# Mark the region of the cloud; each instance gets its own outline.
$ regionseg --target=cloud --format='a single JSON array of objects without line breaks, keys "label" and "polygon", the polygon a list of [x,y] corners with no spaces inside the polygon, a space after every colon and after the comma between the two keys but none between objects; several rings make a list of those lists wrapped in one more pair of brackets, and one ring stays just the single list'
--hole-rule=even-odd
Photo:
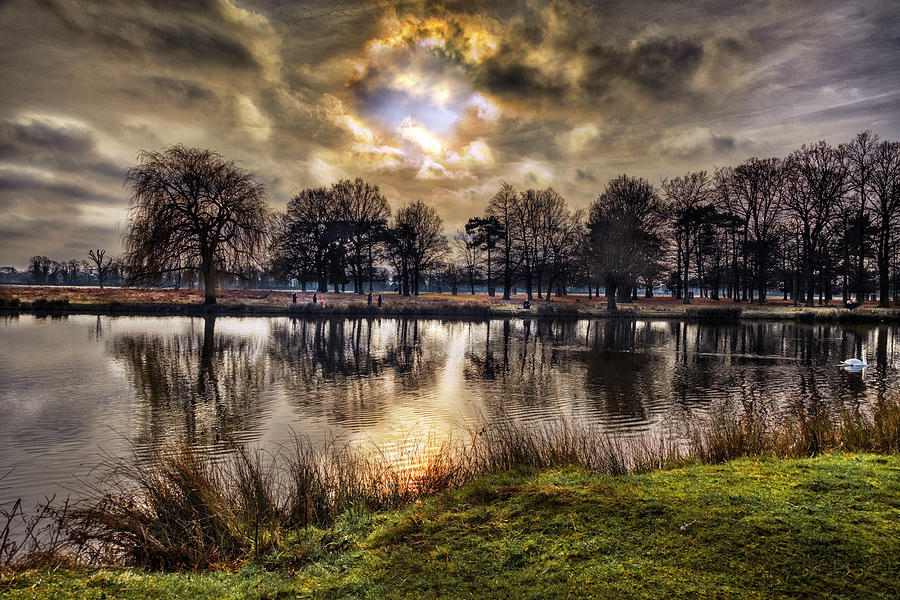
[{"label": "cloud", "polygon": [[267,71],[276,67],[279,57],[271,42],[276,39],[266,19],[250,11],[239,8],[226,0],[169,0],[162,2],[147,0],[39,0],[67,29],[115,52],[126,52],[139,59],[164,59],[171,65],[191,68],[212,66],[259,71]]},{"label": "cloud", "polygon": [[653,147],[662,154],[682,159],[697,158],[708,156],[718,157],[732,155],[737,149],[749,149],[753,145],[747,140],[738,140],[734,136],[718,133],[708,127],[696,127],[689,129],[671,132],[664,137]]},{"label": "cloud", "polygon": [[[273,207],[279,208],[301,188],[359,175],[381,186],[395,206],[417,197],[435,203],[450,228],[479,213],[503,180],[520,187],[552,185],[577,207],[595,198],[599,183],[621,172],[656,180],[743,159],[751,153],[786,154],[801,143],[824,138],[837,143],[868,127],[890,140],[900,137],[895,63],[900,62],[900,7],[887,0],[737,3],[609,0],[496,1],[452,0],[307,1],[301,4],[267,0],[42,0],[4,4],[0,14],[0,82],[0,223],[22,246],[0,239],[0,263],[22,264],[46,244],[68,249],[96,234],[117,251],[115,229],[127,204],[121,177],[139,151],[180,143],[214,149],[241,162],[266,185]],[[48,212],[70,220],[54,229],[45,223]]]},{"label": "cloud", "polygon": [[590,147],[600,136],[600,130],[596,124],[592,123],[585,123],[575,126],[570,130],[560,135],[558,139],[561,146],[567,153],[575,155],[584,151]]}]

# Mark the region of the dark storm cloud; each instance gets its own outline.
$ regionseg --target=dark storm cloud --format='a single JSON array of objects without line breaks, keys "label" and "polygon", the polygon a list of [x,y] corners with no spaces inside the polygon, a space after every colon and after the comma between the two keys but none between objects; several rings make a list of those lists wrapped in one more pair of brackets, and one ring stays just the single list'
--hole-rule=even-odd
[{"label": "dark storm cloud", "polygon": [[[0,161],[43,169],[51,168],[57,171],[65,171],[121,181],[123,170],[121,166],[115,164],[104,158],[98,153],[97,142],[91,131],[81,126],[31,118],[17,120],[9,119],[0,121]],[[7,186],[19,185],[17,182],[29,180],[27,176],[15,174],[6,176]]]},{"label": "dark storm cloud", "polygon": [[57,209],[64,208],[70,211],[67,215],[77,214],[85,203],[93,205],[118,205],[122,203],[125,194],[112,195],[96,189],[68,181],[48,180],[47,178],[25,172],[0,172],[0,210],[37,201],[45,208]]},{"label": "dark storm cloud", "polygon": [[[493,93],[517,99],[546,97],[551,100],[567,97],[582,103],[606,96],[624,82],[636,83],[642,91],[661,99],[678,100],[671,95],[681,92],[703,62],[704,46],[693,40],[668,37],[643,40],[629,47],[619,47],[606,44],[597,44],[584,48],[558,48],[561,52],[559,68],[541,69],[523,64],[523,45],[507,43],[501,52],[476,70],[478,81]],[[565,67],[567,55],[584,63],[584,74],[573,82],[569,77]]]},{"label": "dark storm cloud", "polygon": [[225,17],[225,4],[216,0],[40,0],[41,5],[47,8],[69,30],[105,46],[114,51],[165,57],[176,63],[209,64],[241,69],[258,69],[262,66],[246,39],[249,28]]},{"label": "dark storm cloud", "polygon": [[34,155],[36,153],[46,154],[63,153],[81,154],[93,150],[95,145],[94,141],[86,131],[54,126],[48,122],[32,121],[28,122],[2,121],[0,125],[0,159],[11,159]]},{"label": "dark storm cloud", "polygon": [[586,181],[595,182],[596,178],[594,175],[586,170],[579,168],[575,169],[575,177],[577,182]]},{"label": "dark storm cloud", "polygon": [[[146,93],[147,90],[161,99],[173,103],[186,103],[191,105],[217,103],[220,99],[214,90],[200,83],[186,79],[159,75],[144,78],[136,87],[142,90],[141,93]],[[127,86],[123,91],[127,92],[135,88]]]}]

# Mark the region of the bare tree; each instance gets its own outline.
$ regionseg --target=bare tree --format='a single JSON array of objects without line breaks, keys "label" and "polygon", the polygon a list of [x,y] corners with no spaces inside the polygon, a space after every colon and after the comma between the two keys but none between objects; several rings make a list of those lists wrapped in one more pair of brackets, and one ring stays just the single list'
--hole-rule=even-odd
[{"label": "bare tree", "polygon": [[515,274],[521,261],[516,244],[516,233],[515,210],[518,195],[515,189],[505,182],[498,191],[490,200],[485,212],[487,217],[496,219],[502,229],[502,239],[501,243],[503,270],[503,299],[509,300]]},{"label": "bare tree", "polygon": [[[533,299],[533,289],[539,253],[539,243],[541,212],[543,200],[541,190],[529,189],[518,194],[513,204],[513,230],[518,248],[521,255],[521,265],[526,293],[528,300]],[[540,289],[538,293],[540,298]]]},{"label": "bare tree", "polygon": [[344,180],[332,185],[331,192],[338,211],[337,217],[346,223],[348,252],[350,259],[350,264],[356,293],[363,294],[363,283],[367,270],[369,277],[369,291],[372,291],[372,280],[374,249],[386,227],[390,212],[387,200],[376,185],[369,184],[360,177],[353,180]]},{"label": "bare tree", "polygon": [[474,234],[463,231],[457,231],[453,238],[453,243],[459,255],[462,259],[462,263],[461,268],[465,269],[469,284],[471,294],[475,294],[475,283],[478,277],[480,271],[482,258],[482,248]]},{"label": "bare tree", "polygon": [[578,240],[583,231],[583,218],[584,214],[582,210],[570,211],[564,203],[559,212],[553,211],[554,216],[546,221],[545,233],[546,238],[544,263],[547,270],[547,291],[546,296],[548,300],[555,284],[557,287],[557,297],[563,294],[573,272],[575,265]]},{"label": "bare tree", "polygon": [[112,266],[113,262],[112,258],[105,257],[106,251],[103,249],[91,249],[88,253],[88,257],[95,264],[94,271],[95,271],[100,289],[103,289],[104,281]]},{"label": "bare tree", "polygon": [[730,186],[741,215],[745,218],[745,252],[752,256],[756,273],[756,286],[759,293],[759,304],[765,303],[769,269],[769,256],[773,248],[775,229],[782,211],[782,186],[784,179],[784,171],[780,160],[776,158],[760,159],[754,157],[746,161],[731,171]]},{"label": "bare tree", "polygon": [[257,260],[265,246],[268,218],[264,188],[252,175],[216,152],[177,145],[160,152],[142,151],[139,155],[139,164],[128,171],[126,182],[131,198],[128,228],[124,237],[128,269],[133,280],[156,280],[162,276],[193,268],[199,269],[205,289],[205,304],[215,303],[217,276],[224,274],[240,276],[240,271],[248,262]]},{"label": "bare tree", "polygon": [[635,280],[644,263],[653,258],[654,252],[658,252],[666,217],[665,207],[651,184],[645,180],[621,175],[611,181],[590,208],[588,223],[596,271],[605,284],[608,310],[617,310],[616,293],[621,285]]},{"label": "bare tree", "polygon": [[842,149],[829,146],[823,140],[816,144],[802,147],[791,155],[785,162],[786,169],[784,202],[787,213],[795,222],[799,230],[802,249],[803,276],[806,288],[806,306],[813,307],[815,288],[814,271],[817,264],[822,242],[822,236],[832,219],[847,186],[847,167]]},{"label": "bare tree", "polygon": [[705,171],[687,173],[683,176],[672,179],[663,179],[661,185],[663,193],[669,204],[669,208],[672,214],[676,243],[678,278],[682,285],[683,303],[690,304],[689,284],[690,258],[699,241],[699,233],[706,222],[710,220],[714,211],[711,205],[712,193],[711,182]]},{"label": "bare tree", "polygon": [[448,249],[448,244],[443,232],[443,223],[436,210],[418,199],[404,206],[397,211],[391,231],[391,245],[395,258],[395,265],[399,266],[399,274],[403,282],[404,294],[408,295],[410,291],[415,295],[419,295],[419,282],[426,273],[435,269],[440,265]]},{"label": "bare tree", "polygon": [[492,298],[495,294],[495,289],[493,284],[492,271],[492,253],[497,247],[500,240],[505,237],[505,230],[499,219],[495,216],[489,216],[485,217],[474,217],[469,219],[465,227],[466,233],[473,236],[473,241],[479,248],[485,252],[486,258],[486,274],[488,294]]},{"label": "bare tree", "polygon": [[29,262],[28,272],[30,273],[33,282],[41,284],[47,284],[53,269],[53,261],[47,256],[40,255],[38,256],[33,256]]},{"label": "bare tree", "polygon": [[452,261],[448,261],[438,275],[450,286],[452,295],[456,296],[459,291],[459,287],[465,276],[465,269],[460,265]]},{"label": "bare tree", "polygon": [[900,225],[900,143],[883,141],[879,144],[873,159],[874,167],[870,183],[871,194],[869,198],[877,229],[877,260],[879,275],[879,298],[881,307],[890,307],[889,286],[889,274],[892,256],[897,244],[896,238],[898,225]]},{"label": "bare tree", "polygon": [[856,252],[856,270],[857,298],[861,300],[866,292],[865,279],[865,264],[869,227],[869,220],[867,195],[870,188],[873,174],[875,169],[874,160],[878,144],[878,136],[867,130],[859,133],[855,138],[845,145],[845,151],[850,167],[849,173],[850,183],[850,188],[855,194],[855,198],[849,199],[851,203],[852,244]]},{"label": "bare tree", "polygon": [[336,289],[344,261],[345,245],[348,236],[348,226],[341,212],[341,208],[334,200],[332,193],[325,187],[303,189],[289,201],[281,234],[283,240],[276,255],[280,263],[294,263],[296,272],[311,273],[318,284],[317,291],[327,293],[329,280],[335,283]]}]

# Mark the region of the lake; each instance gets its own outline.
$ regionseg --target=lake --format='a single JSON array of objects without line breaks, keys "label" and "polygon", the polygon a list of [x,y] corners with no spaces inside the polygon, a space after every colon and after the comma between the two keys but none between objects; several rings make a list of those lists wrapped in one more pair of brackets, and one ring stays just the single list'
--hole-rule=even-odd
[{"label": "lake", "polygon": [[[714,411],[761,405],[774,415],[803,403],[853,406],[872,401],[898,387],[897,326],[844,326],[782,322],[697,323],[674,320],[529,320],[453,321],[435,319],[96,317],[40,318],[23,314],[0,322],[0,504],[20,498],[30,507],[48,494],[77,495],[102,457],[122,455],[133,445],[140,452],[180,439],[208,453],[224,452],[231,440],[272,449],[299,433],[320,444],[327,439],[395,448],[434,433],[435,438],[501,420],[544,421],[570,419],[598,424],[623,436],[674,429],[677,423]],[[864,373],[848,373],[837,365],[842,359],[867,353],[870,366]]]}]

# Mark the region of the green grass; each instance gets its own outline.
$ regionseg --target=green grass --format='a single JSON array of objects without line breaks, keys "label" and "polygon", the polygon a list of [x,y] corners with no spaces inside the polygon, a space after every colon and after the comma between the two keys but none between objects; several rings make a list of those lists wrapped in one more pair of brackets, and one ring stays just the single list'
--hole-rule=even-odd
[{"label": "green grass", "polygon": [[364,598],[556,598],[579,597],[652,598],[897,598],[900,594],[900,466],[899,456],[836,454],[807,459],[744,458],[717,465],[690,465],[683,468],[620,476],[592,475],[581,469],[522,470],[481,477],[453,491],[443,492],[404,509],[365,515],[346,513],[332,527],[304,529],[276,552],[251,560],[240,570],[166,574],[127,569],[42,569],[10,572],[0,578],[0,591],[6,598],[174,598],[277,598],[281,597]]}]

